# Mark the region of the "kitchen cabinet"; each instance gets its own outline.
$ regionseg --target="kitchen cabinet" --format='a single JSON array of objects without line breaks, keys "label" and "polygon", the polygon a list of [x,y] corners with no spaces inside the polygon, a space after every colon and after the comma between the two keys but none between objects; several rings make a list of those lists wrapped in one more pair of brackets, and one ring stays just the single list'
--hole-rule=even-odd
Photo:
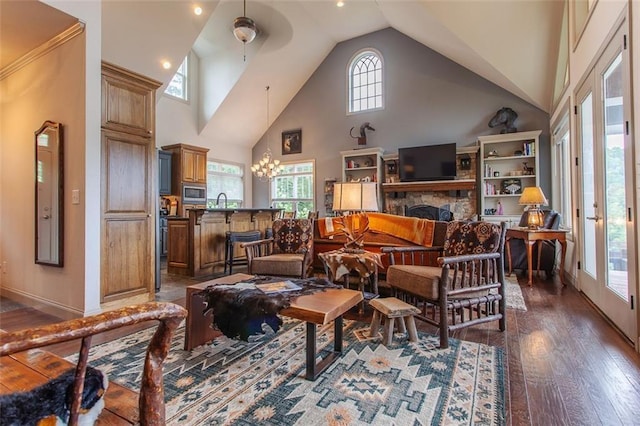
[{"label": "kitchen cabinet", "polygon": [[539,186],[539,138],[541,130],[532,131],[483,136],[478,137],[480,148],[480,179],[481,183],[478,187],[478,197],[480,201],[480,208],[479,215],[482,220],[497,222],[506,222],[509,227],[517,225],[524,210],[524,206],[517,204],[524,188],[531,186]]},{"label": "kitchen cabinet", "polygon": [[154,193],[153,169],[156,153],[154,129],[155,125],[155,92],[161,83],[117,66],[102,62],[101,190],[101,277],[100,298],[103,308],[109,309],[154,299],[155,276],[156,226],[157,197]]},{"label": "kitchen cabinet", "polygon": [[185,217],[168,216],[168,240],[167,269],[168,273],[196,277],[205,276],[224,271],[224,265],[226,245],[226,234],[230,231],[238,232],[250,230],[259,230],[264,238],[267,228],[271,228],[275,217],[279,214],[280,209],[189,209]]},{"label": "kitchen cabinet", "polygon": [[145,137],[153,136],[155,125],[155,86],[157,82],[133,72],[103,61],[102,70],[102,104],[101,125],[102,129],[112,130]]},{"label": "kitchen cabinet", "polygon": [[206,148],[198,147],[185,144],[174,144],[176,145],[163,146],[162,149],[173,153],[172,170],[172,191],[173,195],[181,195],[182,183],[190,183],[207,184],[207,154],[209,150]]},{"label": "kitchen cabinet", "polygon": [[167,151],[162,151],[162,150],[158,152],[159,188],[159,195],[171,195],[171,182],[172,178],[171,174],[172,166],[172,153]]},{"label": "kitchen cabinet", "polygon": [[160,227],[159,231],[160,233],[160,256],[164,257],[167,255],[168,247],[168,222],[166,217],[162,216],[159,221]]}]

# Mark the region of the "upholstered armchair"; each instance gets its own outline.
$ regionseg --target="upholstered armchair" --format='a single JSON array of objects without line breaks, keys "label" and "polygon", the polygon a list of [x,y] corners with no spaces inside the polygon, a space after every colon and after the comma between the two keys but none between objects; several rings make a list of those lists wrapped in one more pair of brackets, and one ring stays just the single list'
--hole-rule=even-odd
[{"label": "upholstered armchair", "polygon": [[313,256],[313,219],[276,219],[273,223],[273,237],[241,244],[245,249],[248,265],[249,274],[279,276],[287,276],[305,278],[310,275]]},{"label": "upholstered armchair", "polygon": [[[547,277],[552,276],[555,270],[556,258],[556,248],[555,241],[540,241],[540,243],[533,245],[532,258],[540,263],[533,269],[545,271]],[[528,265],[526,247],[524,241],[520,239],[510,239],[505,243],[509,245],[510,260],[511,268],[526,271],[528,270]],[[544,218],[541,228],[558,230],[561,220],[561,214],[554,210],[543,210]],[[519,226],[526,227],[528,222],[528,212],[525,211],[520,219]],[[508,265],[508,258],[504,264]],[[537,256],[540,249],[540,257]]]},{"label": "upholstered armchair", "polygon": [[437,260],[439,266],[424,266],[424,256],[435,248],[419,247],[383,247],[381,252],[389,254],[390,265],[387,271],[386,281],[391,287],[397,297],[415,305],[421,309],[421,313],[417,317],[439,328],[440,334],[440,348],[448,348],[449,332],[465,327],[491,321],[499,321],[499,330],[504,331],[506,327],[505,305],[504,265],[503,258],[506,227],[502,223],[453,221],[448,223],[442,254]]}]

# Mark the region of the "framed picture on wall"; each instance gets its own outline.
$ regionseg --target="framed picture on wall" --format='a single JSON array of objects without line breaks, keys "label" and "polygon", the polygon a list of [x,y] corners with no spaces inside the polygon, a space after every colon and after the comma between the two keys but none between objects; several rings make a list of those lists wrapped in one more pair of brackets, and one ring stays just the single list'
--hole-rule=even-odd
[{"label": "framed picture on wall", "polygon": [[301,129],[296,129],[282,132],[282,155],[301,153],[302,152],[301,141]]}]

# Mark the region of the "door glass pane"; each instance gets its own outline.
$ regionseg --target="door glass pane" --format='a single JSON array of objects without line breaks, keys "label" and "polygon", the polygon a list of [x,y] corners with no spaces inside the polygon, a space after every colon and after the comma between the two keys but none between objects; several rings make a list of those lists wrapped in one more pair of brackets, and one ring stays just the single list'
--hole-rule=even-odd
[{"label": "door glass pane", "polygon": [[604,108],[604,138],[605,192],[605,231],[607,247],[607,278],[606,282],[610,289],[617,293],[626,300],[628,293],[626,214],[625,177],[623,94],[622,56],[620,53],[603,74]]},{"label": "door glass pane", "polygon": [[594,278],[596,278],[596,245],[588,242],[596,242],[596,222],[592,219],[586,219],[596,217],[595,202],[595,185],[594,162],[593,135],[593,116],[592,93],[590,93],[582,102],[580,106],[581,110],[581,124],[582,172],[583,197],[582,195],[582,214],[584,229],[584,236],[583,253],[584,265],[583,270]]}]

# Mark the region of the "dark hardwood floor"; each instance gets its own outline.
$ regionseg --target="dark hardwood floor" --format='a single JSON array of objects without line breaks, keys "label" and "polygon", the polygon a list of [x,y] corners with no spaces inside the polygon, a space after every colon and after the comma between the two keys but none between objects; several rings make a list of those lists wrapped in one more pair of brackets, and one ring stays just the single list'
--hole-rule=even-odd
[{"label": "dark hardwood floor", "polygon": [[[532,288],[526,286],[524,278],[519,279],[528,311],[507,309],[507,332],[499,333],[496,322],[464,329],[454,333],[453,337],[503,348],[507,367],[506,408],[508,425],[640,425],[640,357],[631,346],[597,311],[584,296],[571,286],[562,287],[557,277],[547,280],[539,279]],[[60,320],[32,308],[25,307],[0,314],[0,328],[9,331],[55,322]],[[158,300],[169,300],[184,305],[184,286],[194,283],[194,279],[171,277],[164,274],[163,289],[158,295]],[[46,348],[59,355],[65,356],[78,350],[79,343],[67,343]],[[93,344],[98,344],[121,336],[134,330],[128,329],[94,337]],[[419,330],[435,333],[435,328],[417,320]],[[368,321],[370,314],[368,309],[359,319]]]}]

